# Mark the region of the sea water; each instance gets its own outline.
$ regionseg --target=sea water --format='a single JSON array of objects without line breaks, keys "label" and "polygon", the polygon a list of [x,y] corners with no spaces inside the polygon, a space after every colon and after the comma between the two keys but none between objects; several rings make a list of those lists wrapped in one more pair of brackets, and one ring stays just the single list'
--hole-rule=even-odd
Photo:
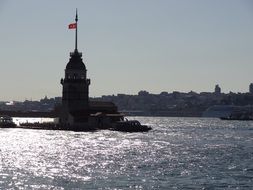
[{"label": "sea water", "polygon": [[217,119],[195,118],[137,117],[132,119],[137,119],[143,123],[153,127],[152,131],[145,133],[127,133],[104,130],[93,132],[54,131],[46,130],[14,129],[0,129],[0,189],[127,189],[253,189],[253,121],[224,121]]}]

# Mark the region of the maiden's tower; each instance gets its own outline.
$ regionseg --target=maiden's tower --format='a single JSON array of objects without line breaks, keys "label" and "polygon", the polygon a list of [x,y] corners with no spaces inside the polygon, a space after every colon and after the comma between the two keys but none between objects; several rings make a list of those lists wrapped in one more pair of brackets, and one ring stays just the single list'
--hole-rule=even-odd
[{"label": "maiden's tower", "polygon": [[104,121],[103,118],[110,116],[110,117],[106,119],[110,122],[112,115],[114,120],[121,120],[122,115],[117,112],[117,107],[111,102],[89,102],[89,91],[90,79],[87,78],[87,70],[82,58],[82,53],[78,51],[77,42],[78,44],[77,34],[78,36],[78,16],[76,11],[75,23],[69,24],[69,29],[75,29],[75,47],[74,51],[70,53],[70,57],[69,61],[66,66],[65,71],[65,75],[64,79],[61,79],[62,89],[62,107],[60,113],[59,120],[59,124],[61,128],[79,130],[91,129],[100,125],[104,125]]},{"label": "maiden's tower", "polygon": [[75,23],[69,25],[69,29],[75,29],[75,47],[74,52],[71,52],[69,61],[66,66],[65,73],[65,78],[61,79],[62,89],[62,108],[59,122],[65,126],[70,125],[74,123],[80,123],[87,122],[89,113],[89,91],[90,79],[87,79],[87,72],[86,67],[82,59],[82,53],[78,52],[77,45],[77,38],[78,16],[76,12]]},{"label": "maiden's tower", "polygon": [[82,58],[82,53],[78,51],[77,43],[78,21],[78,16],[76,11],[75,23],[69,24],[69,29],[75,29],[75,47],[74,51],[70,53],[70,57],[69,61],[66,66],[65,71],[65,77],[61,79],[62,89],[62,106],[60,110],[58,129],[75,130],[84,131],[88,130],[103,129],[108,129],[130,131],[146,131],[150,129],[145,126],[140,125],[139,121],[124,121],[123,115],[118,112],[116,106],[112,102],[90,101],[89,98],[89,91],[90,79],[87,78],[87,70]]}]

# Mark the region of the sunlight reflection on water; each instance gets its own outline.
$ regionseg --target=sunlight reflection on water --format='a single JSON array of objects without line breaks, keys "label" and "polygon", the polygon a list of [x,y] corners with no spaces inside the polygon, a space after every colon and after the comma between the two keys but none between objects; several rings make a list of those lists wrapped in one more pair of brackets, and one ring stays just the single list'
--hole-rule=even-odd
[{"label": "sunlight reflection on water", "polygon": [[50,131],[44,130],[12,129],[0,129],[0,189],[12,188],[37,189],[110,189],[152,189],[217,188],[252,188],[253,166],[253,129],[252,124],[247,122],[226,122],[215,119],[187,118],[165,118],[137,117],[142,123],[152,125],[153,130],[147,133],[124,133],[105,130],[93,132]]}]

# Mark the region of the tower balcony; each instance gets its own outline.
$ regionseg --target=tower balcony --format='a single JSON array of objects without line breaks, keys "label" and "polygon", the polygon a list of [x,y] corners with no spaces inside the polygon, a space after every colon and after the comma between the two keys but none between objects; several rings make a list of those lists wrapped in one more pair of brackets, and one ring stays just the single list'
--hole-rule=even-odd
[{"label": "tower balcony", "polygon": [[70,52],[70,56],[72,57],[73,56],[77,56],[75,55],[82,57],[82,53],[81,52],[73,51],[75,52]]},{"label": "tower balcony", "polygon": [[88,85],[90,85],[90,79],[85,79],[77,78],[79,79],[69,78],[64,78],[66,79],[61,79],[61,84],[63,85],[65,83],[84,83]]}]

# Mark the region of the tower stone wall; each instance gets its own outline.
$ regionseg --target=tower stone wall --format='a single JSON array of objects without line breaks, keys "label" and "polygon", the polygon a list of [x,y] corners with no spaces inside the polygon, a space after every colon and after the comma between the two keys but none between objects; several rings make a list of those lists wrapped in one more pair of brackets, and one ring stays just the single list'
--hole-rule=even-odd
[{"label": "tower stone wall", "polygon": [[72,53],[70,53],[70,59],[67,65],[66,64],[65,74],[65,78],[60,80],[63,87],[62,90],[62,112],[60,119],[61,123],[66,124],[74,124],[69,121],[69,114],[88,113],[89,111],[89,91],[90,79],[87,79],[87,74],[86,76],[87,71],[82,59],[82,54],[76,50]]}]

